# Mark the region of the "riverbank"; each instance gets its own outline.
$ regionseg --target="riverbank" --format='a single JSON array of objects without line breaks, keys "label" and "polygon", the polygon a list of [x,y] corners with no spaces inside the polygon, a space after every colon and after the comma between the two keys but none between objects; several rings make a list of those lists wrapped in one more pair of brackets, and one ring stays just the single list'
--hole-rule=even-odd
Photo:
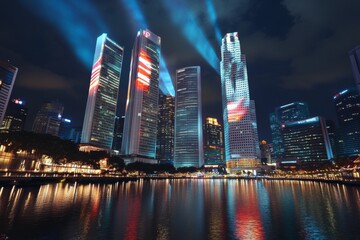
[{"label": "riverbank", "polygon": [[237,179],[249,180],[280,181],[307,181],[349,185],[356,186],[360,186],[360,179],[332,179],[320,178],[286,177],[256,177],[234,176],[218,176],[210,178],[206,177],[192,177],[184,176],[180,177],[176,176],[110,176],[97,175],[93,176],[0,176],[0,186],[8,185],[23,186],[39,185],[53,183],[82,183],[86,184],[91,183],[109,183],[124,182],[141,180],[160,180],[183,179],[199,180],[210,179],[224,179],[235,180]]}]

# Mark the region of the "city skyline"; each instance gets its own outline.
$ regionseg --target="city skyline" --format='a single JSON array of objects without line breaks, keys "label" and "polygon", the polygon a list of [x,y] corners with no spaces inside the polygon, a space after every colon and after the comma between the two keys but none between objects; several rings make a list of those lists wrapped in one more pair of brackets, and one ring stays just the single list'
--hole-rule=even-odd
[{"label": "city skyline", "polygon": [[[360,43],[360,36],[341,28],[344,25],[353,26],[355,20],[348,16],[356,16],[350,12],[360,3],[350,2],[340,5],[334,1],[322,7],[323,15],[312,18],[304,13],[306,9],[319,7],[314,2],[302,9],[302,3],[293,4],[289,1],[269,4],[257,0],[258,5],[246,1],[232,2],[227,5],[214,1],[218,19],[217,23],[222,36],[226,32],[238,31],[242,42],[242,46],[248,57],[249,85],[253,98],[257,103],[257,110],[260,139],[271,140],[268,116],[274,107],[296,101],[305,101],[309,103],[311,114],[324,116],[335,120],[335,110],[332,103],[332,96],[343,89],[355,86],[348,52]],[[4,22],[11,20],[16,27],[22,25],[26,27],[10,28],[4,25],[2,28],[7,38],[0,40],[1,58],[9,60],[20,69],[13,93],[12,98],[21,97],[27,101],[29,108],[28,130],[41,102],[55,98],[64,102],[66,115],[71,116],[75,125],[81,126],[85,110],[88,79],[90,78],[91,66],[84,66],[75,50],[73,41],[78,41],[78,35],[65,35],[63,31],[64,22],[57,22],[49,16],[43,16],[27,5],[18,3],[7,3],[7,9],[17,9],[17,20],[6,11],[2,16]],[[203,74],[203,115],[216,117],[222,120],[220,94],[217,90],[220,86],[220,77],[199,52],[195,42],[191,43],[184,36],[182,31],[185,26],[180,26],[170,18],[171,10],[160,1],[156,9],[151,10],[151,5],[139,1],[139,7],[144,15],[145,22],[151,29],[162,37],[162,52],[173,79],[177,68],[189,65],[201,65]],[[103,4],[98,1],[93,1],[91,11],[90,6],[84,5],[84,10],[74,22],[74,29],[90,17],[87,12],[97,13],[89,23],[94,27],[90,29],[90,38],[81,39],[82,44],[93,52],[97,35],[107,31],[113,39],[125,46],[124,69],[129,69],[131,48],[135,33],[141,26],[131,18],[131,14],[123,3],[113,1]],[[194,16],[206,38],[219,57],[218,43],[214,28],[215,24],[210,20],[205,6],[188,2],[189,14]],[[121,76],[120,96],[126,95],[128,72]],[[308,34],[300,39],[304,41],[295,40],[297,35],[301,35],[307,27]],[[320,54],[331,45],[338,46],[330,52]],[[168,22],[160,21],[156,11],[160,12]],[[43,29],[42,34],[35,34],[29,29]],[[37,8],[43,9],[43,1],[39,1]],[[237,17],[230,9],[240,10]],[[335,13],[339,16],[333,15],[332,9],[343,9]],[[24,39],[24,33],[28,40],[19,42],[18,39]],[[328,75],[324,77],[324,70],[329,70]],[[316,41],[319,45],[309,44]],[[333,19],[342,19],[338,23]],[[197,33],[188,33],[194,37]],[[74,7],[74,11],[82,12]],[[327,30],[329,34],[321,34]],[[231,23],[235,21],[243,24]]]}]

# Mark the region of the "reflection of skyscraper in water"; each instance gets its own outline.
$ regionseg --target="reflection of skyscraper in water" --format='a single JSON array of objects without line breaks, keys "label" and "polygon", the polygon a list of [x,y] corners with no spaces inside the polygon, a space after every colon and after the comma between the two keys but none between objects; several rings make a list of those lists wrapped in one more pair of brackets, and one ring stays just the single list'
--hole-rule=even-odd
[{"label": "reflection of skyscraper in water", "polygon": [[132,52],[128,89],[128,94],[126,104],[124,129],[121,149],[123,154],[127,155],[129,161],[133,161],[154,162],[156,155],[157,121],[158,117],[158,104],[159,82],[160,58],[160,50],[161,38],[148,30],[140,30],[137,35]]},{"label": "reflection of skyscraper in water", "polygon": [[111,149],[113,140],[114,128],[120,79],[124,51],[122,47],[107,37],[107,34],[102,34],[97,40],[90,83],[88,96],[81,139],[81,143],[104,149]]},{"label": "reflection of skyscraper in water", "polygon": [[245,55],[241,53],[240,43],[238,37],[238,33],[235,32],[226,34],[222,41],[221,52],[221,62],[220,66],[221,78],[224,125],[225,156],[228,169],[229,168],[253,167],[258,162],[259,152],[257,126],[256,122],[255,103],[250,100],[246,62]]}]

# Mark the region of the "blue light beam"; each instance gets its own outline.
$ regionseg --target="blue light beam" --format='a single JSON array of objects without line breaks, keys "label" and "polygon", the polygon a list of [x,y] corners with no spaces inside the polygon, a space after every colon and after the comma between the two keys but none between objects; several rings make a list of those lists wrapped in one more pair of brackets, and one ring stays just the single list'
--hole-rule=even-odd
[{"label": "blue light beam", "polygon": [[222,40],[222,36],[217,20],[217,16],[213,1],[214,0],[206,0],[206,5],[209,16],[210,22],[214,28],[216,38],[219,44],[221,44]]},{"label": "blue light beam", "polygon": [[[159,83],[159,87],[163,94],[167,95],[171,95],[173,98],[175,95],[175,91],[174,86],[164,58],[162,54],[161,53],[160,60],[160,66]],[[130,16],[134,21],[137,25],[135,25],[136,29],[142,28],[143,29],[147,29],[148,27],[145,19],[146,19],[137,1],[138,0],[120,0],[130,14]]]},{"label": "blue light beam", "polygon": [[37,1],[23,0],[20,2],[29,10],[47,21],[61,32],[62,35],[71,47],[77,57],[85,67],[91,68],[93,58],[94,42],[92,39],[98,34],[102,32],[107,32],[107,28],[104,22],[102,22],[101,18],[96,9],[89,1],[85,0],[75,0],[77,1],[69,0],[58,1],[40,0]]},{"label": "blue light beam", "polygon": [[173,1],[166,0],[162,0],[164,6],[167,10],[174,24],[178,25],[182,33],[189,43],[193,45],[198,52],[210,65],[218,74],[219,72],[219,59],[210,43],[207,38],[204,32],[198,23],[194,14],[190,9],[185,3],[178,0],[171,0]]}]

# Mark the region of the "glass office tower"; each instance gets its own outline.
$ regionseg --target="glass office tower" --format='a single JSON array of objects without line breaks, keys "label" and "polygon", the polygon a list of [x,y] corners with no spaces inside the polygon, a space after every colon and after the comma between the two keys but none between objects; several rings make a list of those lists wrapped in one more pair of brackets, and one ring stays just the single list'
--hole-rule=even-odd
[{"label": "glass office tower", "polygon": [[173,162],[174,140],[174,124],[175,118],[174,120],[175,110],[175,98],[170,95],[166,95],[161,93],[159,96],[159,107],[158,122],[157,145],[157,159],[162,163],[168,163]]},{"label": "glass office tower", "polygon": [[253,167],[258,163],[259,155],[259,148],[257,128],[255,113],[255,103],[250,101],[247,70],[245,55],[241,53],[240,43],[237,32],[226,34],[222,40],[221,51],[221,61],[220,66],[222,93],[223,112],[224,122],[224,131],[225,155],[227,168],[233,169],[242,168]]},{"label": "glass office tower", "polygon": [[310,117],[309,111],[307,103],[303,102],[294,102],[275,108],[274,112],[270,114],[270,125],[272,138],[273,148],[273,156],[275,161],[283,157],[284,152],[284,148],[283,143],[281,132],[281,126],[286,123],[301,120],[306,119]]},{"label": "glass office tower", "polygon": [[160,62],[160,54],[161,38],[148,30],[140,30],[137,34],[132,52],[128,89],[128,93],[126,105],[124,130],[122,144],[122,153],[128,156],[127,161],[155,162],[156,152],[157,127],[158,115],[159,78]]},{"label": "glass office tower", "polygon": [[108,150],[112,148],[117,103],[121,72],[123,59],[124,49],[112,40],[104,33],[97,40],[94,59],[86,108],[81,139],[81,143]]},{"label": "glass office tower", "polygon": [[0,62],[0,126],[3,121],[7,108],[10,96],[12,92],[13,87],[17,74],[18,70],[19,69],[6,62]]},{"label": "glass office tower", "polygon": [[200,167],[204,165],[203,148],[202,112],[201,97],[201,74],[199,66],[191,66],[176,70],[176,86],[175,109],[175,131],[174,154],[174,167]]},{"label": "glass office tower", "polygon": [[358,93],[360,94],[360,45],[356,47],[349,52],[349,56],[351,64],[353,74],[356,84]]},{"label": "glass office tower", "polygon": [[355,89],[347,89],[339,93],[334,96],[334,100],[337,117],[339,125],[340,135],[340,139],[344,142],[340,150],[339,155],[346,156],[355,156],[360,154],[360,96]]},{"label": "glass office tower", "polygon": [[204,130],[204,158],[205,164],[210,165],[220,165],[224,164],[223,143],[223,135],[222,126],[217,122],[219,121],[215,118],[208,117],[205,119]]}]

